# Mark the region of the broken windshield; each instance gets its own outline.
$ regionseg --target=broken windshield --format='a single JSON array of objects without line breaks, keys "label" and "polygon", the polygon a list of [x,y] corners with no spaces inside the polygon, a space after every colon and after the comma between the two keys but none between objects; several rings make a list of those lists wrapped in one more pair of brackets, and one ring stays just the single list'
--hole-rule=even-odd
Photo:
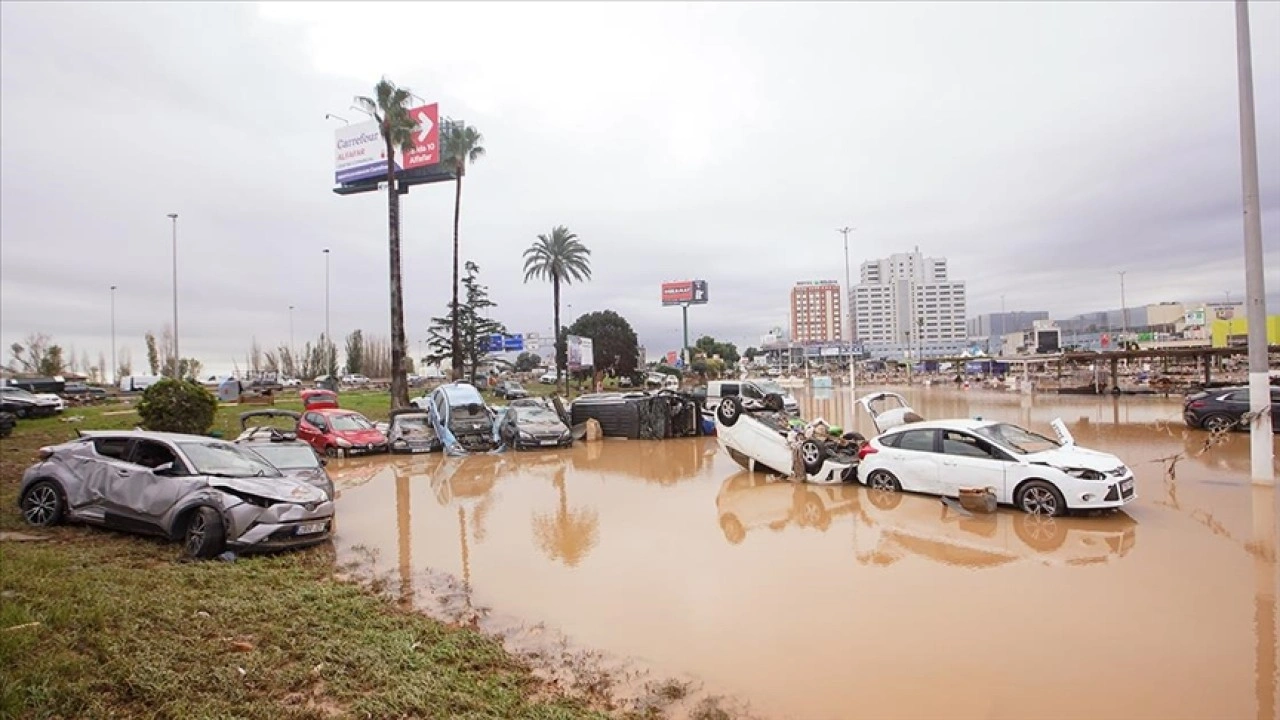
[{"label": "broken windshield", "polygon": [[1032,454],[1057,448],[1061,446],[1058,442],[1015,425],[1004,423],[999,423],[974,429],[977,434],[1002,446],[1021,454]]}]

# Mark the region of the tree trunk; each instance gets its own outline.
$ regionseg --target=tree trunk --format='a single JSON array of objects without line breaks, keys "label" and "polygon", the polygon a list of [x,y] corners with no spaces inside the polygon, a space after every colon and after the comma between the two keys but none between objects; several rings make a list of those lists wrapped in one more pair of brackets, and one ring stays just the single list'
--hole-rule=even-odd
[{"label": "tree trunk", "polygon": [[454,370],[452,374],[455,380],[462,378],[463,354],[460,342],[458,305],[459,271],[459,232],[461,187],[465,166],[461,163],[457,163],[455,167],[456,178],[455,183],[455,197],[453,242],[452,306],[454,310],[451,336],[452,340],[452,355]]},{"label": "tree trunk", "polygon": [[406,339],[404,325],[399,228],[399,201],[395,179],[395,165],[393,148],[389,139],[386,141],[388,200],[390,276],[391,336],[391,404],[392,410],[409,407],[407,380],[404,365]]},{"label": "tree trunk", "polygon": [[[560,358],[561,335],[560,312],[560,288],[559,277],[553,275],[552,279],[553,285],[554,320],[554,329],[555,343],[553,355],[557,373],[557,384],[558,384],[562,374]],[[568,381],[566,372],[565,377],[565,398],[568,399]],[[566,349],[566,361],[567,359],[567,347]]]}]

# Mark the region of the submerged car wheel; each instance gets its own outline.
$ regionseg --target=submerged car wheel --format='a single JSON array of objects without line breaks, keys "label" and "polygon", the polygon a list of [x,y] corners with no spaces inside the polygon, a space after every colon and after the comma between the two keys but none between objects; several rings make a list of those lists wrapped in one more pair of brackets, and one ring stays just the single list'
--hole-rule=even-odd
[{"label": "submerged car wheel", "polygon": [[198,559],[211,559],[223,551],[225,538],[225,530],[219,513],[212,507],[205,506],[197,509],[189,520],[184,537],[184,551],[187,556]]},{"label": "submerged car wheel", "polygon": [[57,524],[62,518],[65,508],[65,504],[60,490],[54,482],[46,480],[33,484],[22,496],[21,507],[24,518],[30,525],[41,527]]},{"label": "submerged car wheel", "polygon": [[738,399],[731,397],[727,397],[722,400],[717,407],[716,412],[717,419],[725,426],[730,427],[736,424],[741,414],[741,407]]},{"label": "submerged car wheel", "polygon": [[1067,510],[1065,500],[1056,487],[1046,481],[1034,480],[1026,483],[1019,488],[1014,502],[1018,508],[1029,514],[1038,514],[1052,516],[1057,516],[1065,514]]},{"label": "submerged car wheel", "polygon": [[1216,414],[1206,417],[1202,423],[1202,427],[1209,432],[1216,433],[1227,432],[1234,429],[1238,423],[1227,416],[1222,414]]},{"label": "submerged car wheel", "polygon": [[897,492],[901,491],[901,486],[899,481],[891,472],[882,469],[878,469],[871,472],[867,479],[867,485],[870,489],[885,492]]}]

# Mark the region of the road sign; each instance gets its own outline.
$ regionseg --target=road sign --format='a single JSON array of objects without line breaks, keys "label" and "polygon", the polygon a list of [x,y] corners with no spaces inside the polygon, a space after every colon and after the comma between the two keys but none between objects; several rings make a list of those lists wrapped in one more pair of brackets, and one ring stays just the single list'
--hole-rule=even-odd
[{"label": "road sign", "polygon": [[440,162],[439,141],[438,104],[434,103],[411,109],[409,113],[417,125],[412,137],[414,147],[403,155],[402,169],[409,170],[434,164]]},{"label": "road sign", "polygon": [[502,352],[504,347],[504,339],[502,334],[491,334],[488,341],[487,352]]},{"label": "road sign", "polygon": [[515,335],[506,336],[503,341],[503,351],[524,351],[524,338],[522,334],[513,334]]}]

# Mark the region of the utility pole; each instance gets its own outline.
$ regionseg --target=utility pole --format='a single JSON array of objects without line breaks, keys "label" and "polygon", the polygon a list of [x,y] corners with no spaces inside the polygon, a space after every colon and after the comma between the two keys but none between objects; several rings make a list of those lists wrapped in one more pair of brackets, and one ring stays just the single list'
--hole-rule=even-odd
[{"label": "utility pole", "polygon": [[293,313],[295,308],[293,305],[289,305],[289,331],[290,341],[289,346],[291,358],[295,354],[294,336],[294,317]]},{"label": "utility pole", "polygon": [[173,333],[174,373],[177,378],[181,379],[178,322],[177,258],[177,252],[176,239],[177,235],[176,226],[178,216],[175,212],[167,215],[171,219],[172,231],[172,273],[173,295]]},{"label": "utility pole", "polygon": [[847,226],[836,230],[844,237],[845,270],[846,272],[845,299],[849,339],[849,381],[852,400],[856,400],[856,362],[854,348],[856,341],[856,336],[854,324],[853,289],[851,283],[848,236],[855,228]]},{"label": "utility pole", "polygon": [[1001,299],[1001,319],[999,337],[1000,346],[999,355],[1003,356],[1004,342],[1004,337],[1007,330],[1007,319],[1005,298],[1005,294],[1002,293],[1000,297]]},{"label": "utility pole", "polygon": [[324,369],[324,374],[328,375],[334,363],[333,354],[332,350],[333,346],[330,330],[330,252],[330,248],[325,248],[323,251],[325,262],[325,332],[324,337],[325,341],[324,356],[326,360],[326,365]]},{"label": "utility pole", "polygon": [[1255,123],[1251,44],[1247,0],[1235,0],[1243,197],[1246,286],[1246,319],[1248,331],[1249,385],[1250,409],[1253,418],[1250,425],[1252,481],[1259,485],[1274,485],[1273,448],[1269,382],[1264,279],[1256,129]]},{"label": "utility pole", "polygon": [[[118,368],[116,356],[115,305],[115,293],[117,285],[110,286],[111,338],[111,343],[112,379],[113,385],[119,385]],[[104,372],[103,377],[106,377]]]},{"label": "utility pole", "polygon": [[1127,271],[1119,271],[1120,283],[1120,289],[1122,305],[1122,337],[1127,336],[1128,332],[1128,316],[1127,305],[1125,297],[1125,275]]}]

